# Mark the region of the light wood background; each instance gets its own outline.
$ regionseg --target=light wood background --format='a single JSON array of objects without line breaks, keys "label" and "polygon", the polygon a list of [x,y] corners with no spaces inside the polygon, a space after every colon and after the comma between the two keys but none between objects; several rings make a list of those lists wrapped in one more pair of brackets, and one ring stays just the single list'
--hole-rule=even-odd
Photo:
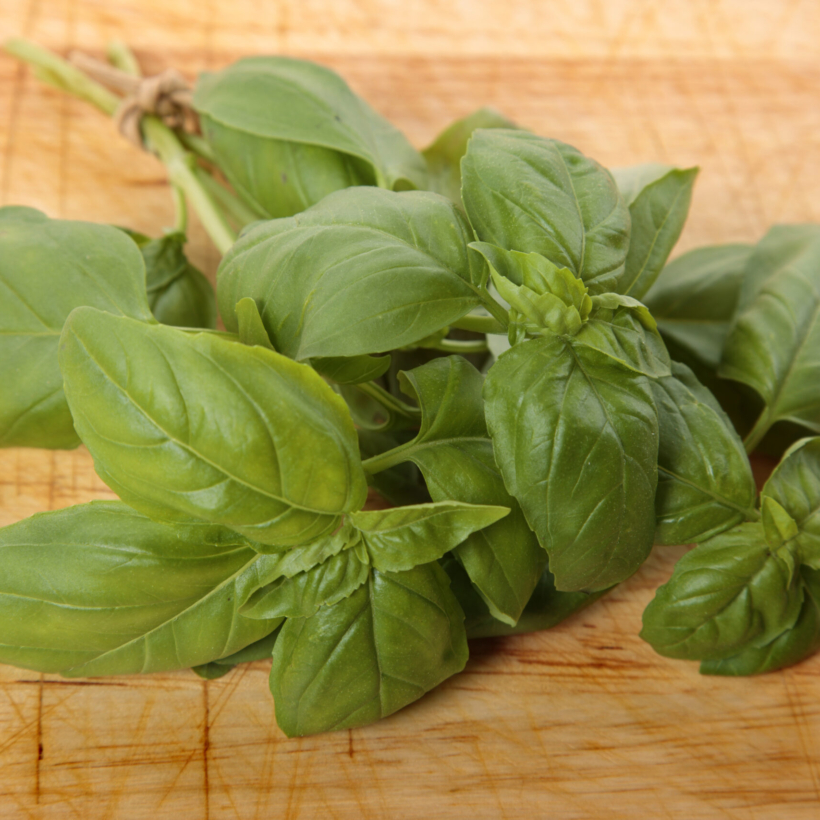
[{"label": "light wood background", "polygon": [[[229,818],[692,818],[820,818],[820,656],[785,672],[745,681],[699,677],[695,665],[661,659],[637,638],[642,610],[683,550],[658,550],[636,577],[585,612],[547,633],[474,643],[468,669],[419,703],[371,728],[291,741],[276,729],[263,662],[207,684],[189,673],[74,682],[0,666],[0,818],[223,820]],[[758,238],[773,221],[820,221],[820,7],[811,0],[451,0],[0,0],[0,36],[23,34],[62,52],[77,47],[98,55],[111,37],[127,39],[150,72],[173,64],[191,77],[250,53],[284,53],[318,59],[336,70],[422,147],[451,119],[487,103],[540,133],[565,140],[610,166],[655,160],[703,168],[681,247]],[[173,217],[161,166],[118,138],[102,115],[41,85],[10,59],[0,56],[0,202],[37,206],[53,216],[114,222],[156,235]],[[42,510],[112,495],[94,475],[87,452],[0,451],[0,525]],[[212,276],[219,258],[195,225],[190,254]]]}]

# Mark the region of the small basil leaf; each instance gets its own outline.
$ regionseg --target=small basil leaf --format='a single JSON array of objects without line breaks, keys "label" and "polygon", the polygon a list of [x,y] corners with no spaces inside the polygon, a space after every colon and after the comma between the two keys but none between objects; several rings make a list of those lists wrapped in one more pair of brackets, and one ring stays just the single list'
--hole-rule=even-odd
[{"label": "small basil leaf", "polygon": [[560,268],[567,268],[584,281],[592,294],[615,289],[623,275],[629,241],[630,221],[629,211],[611,175],[600,165],[564,143],[539,137],[526,132],[502,129],[478,130],[471,139],[462,162],[462,195],[467,214],[479,240],[509,250],[538,253]]},{"label": "small basil leaf", "polygon": [[353,92],[341,77],[328,68],[310,62],[284,57],[253,57],[240,60],[220,72],[200,75],[192,103],[201,116],[204,131],[229,179],[266,216],[286,216],[308,207],[336,189],[356,184],[375,184],[394,189],[426,187],[427,175],[424,161],[403,134]]},{"label": "small basil leaf", "polygon": [[259,557],[242,537],[227,528],[206,524],[168,526],[155,523],[120,502],[99,501],[54,512],[42,513],[0,530],[0,561],[4,567],[0,583],[0,660],[20,667],[77,676],[155,672],[200,665],[231,654],[269,634],[277,625],[276,621],[250,621],[239,616],[239,601],[255,580],[254,566]]},{"label": "small basil leaf", "polygon": [[427,163],[428,171],[428,188],[449,198],[457,204],[461,204],[461,175],[460,162],[467,150],[467,144],[474,131],[478,129],[494,128],[517,129],[516,125],[493,108],[484,107],[461,119],[455,121],[444,130],[422,154]]},{"label": "small basil leaf", "polygon": [[630,240],[625,272],[618,289],[622,293],[641,299],[659,275],[680,235],[688,214],[694,182],[699,168],[679,169],[664,165],[652,163],[613,170],[612,174],[629,208],[631,220]]},{"label": "small basil leaf", "polygon": [[783,507],[774,499],[768,496],[763,496],[761,506],[761,519],[769,546],[775,549],[796,538],[799,533],[798,525]]},{"label": "small basil leaf", "polygon": [[353,513],[349,517],[350,522],[360,530],[374,567],[381,571],[403,571],[438,559],[461,543],[473,533],[493,524],[509,514],[509,508],[496,506],[468,504],[454,501],[443,501],[434,503],[383,510]]},{"label": "small basil leaf", "polygon": [[776,502],[795,522],[798,532],[795,538],[799,548],[801,560],[815,569],[820,569],[820,436],[798,441],[788,450],[764,486],[762,492],[763,505],[768,500]]},{"label": "small basil leaf", "polygon": [[202,678],[210,680],[217,679],[227,674],[239,664],[271,659],[274,646],[279,634],[279,626],[268,635],[240,650],[223,658],[191,668],[193,671]]},{"label": "small basil leaf", "polygon": [[726,659],[749,647],[763,647],[794,625],[800,613],[803,601],[803,589],[798,577],[793,578],[789,562],[769,549],[760,523],[744,523],[700,545],[679,560],[669,581],[659,589],[644,613],[641,636],[661,655],[681,659],[716,660]]},{"label": "small basil leaf", "polygon": [[360,544],[336,554],[317,566],[288,578],[283,577],[256,591],[241,610],[243,616],[253,619],[269,619],[281,617],[298,618],[312,616],[321,606],[330,606],[349,596],[367,580],[370,570],[367,551]]},{"label": "small basil leaf", "polygon": [[145,267],[138,249],[131,240],[116,228],[90,223],[52,220],[34,209],[12,207],[0,209],[0,382],[0,447],[23,446],[57,448],[72,448],[80,444],[63,391],[63,379],[58,366],[58,342],[65,320],[74,307],[88,304],[101,310],[146,321],[154,321],[145,294]]},{"label": "small basil leaf", "polygon": [[421,428],[417,437],[403,448],[405,457],[420,468],[433,501],[454,500],[474,504],[496,505],[510,508],[510,514],[494,524],[471,535],[454,549],[454,553],[463,565],[494,618],[512,626],[518,621],[546,565],[547,557],[527,523],[519,504],[507,491],[496,464],[484,417],[482,394],[483,378],[477,370],[461,357],[449,356],[399,374],[402,389],[419,403],[422,414]]},{"label": "small basil leaf", "polygon": [[363,506],[367,489],[352,421],[343,402],[313,370],[260,347],[249,347],[209,332],[194,334],[159,325],[150,325],[81,307],[69,317],[61,340],[60,363],[65,379],[65,390],[79,433],[93,455],[97,472],[126,503],[157,520],[203,519],[228,526],[261,543],[282,546],[303,544],[335,529],[342,514]]},{"label": "small basil leaf", "polygon": [[776,226],[762,239],[748,263],[735,321],[725,343],[719,375],[747,384],[759,393],[766,405],[765,418],[769,424],[782,420],[788,420],[820,433],[820,384],[816,377],[820,364],[820,225]]},{"label": "small basil leaf", "polygon": [[761,647],[750,646],[746,648],[736,655],[724,660],[703,661],[700,666],[701,674],[732,676],[744,676],[774,671],[796,664],[813,654],[820,648],[820,573],[804,567],[802,572],[805,591],[802,609],[794,626],[777,637],[772,642]]},{"label": "small basil leaf", "polygon": [[253,346],[259,346],[270,350],[274,349],[263,323],[255,301],[249,297],[243,297],[236,305],[235,310],[237,325],[237,333],[241,342],[246,345]]},{"label": "small basil leaf", "polygon": [[389,370],[391,362],[391,355],[376,357],[365,355],[350,357],[315,357],[311,360],[311,364],[314,369],[327,379],[338,384],[357,384],[377,379]]},{"label": "small basil leaf", "polygon": [[517,345],[499,357],[488,373],[484,388],[486,416],[496,458],[508,490],[518,499],[530,525],[549,555],[549,562],[558,590],[603,590],[629,577],[650,553],[654,532],[654,500],[657,481],[658,419],[647,379],[592,348],[555,336],[545,336]]},{"label": "small basil leaf", "polygon": [[753,250],[751,245],[731,244],[696,249],[682,255],[666,266],[646,296],[645,303],[657,321],[660,332],[667,341],[671,341],[696,358],[698,362],[714,370],[718,367],[725,339],[728,333],[736,308],[745,267]]},{"label": "small basil leaf", "polygon": [[450,588],[447,575],[435,562],[400,573],[372,571],[367,583],[334,606],[320,608],[313,617],[287,620],[274,649],[271,683],[278,726],[291,737],[366,725],[401,709],[464,668],[468,655],[463,614]]},{"label": "small basil leaf", "polygon": [[656,544],[684,544],[703,541],[745,520],[755,518],[756,488],[749,461],[742,443],[727,417],[709,391],[699,383],[689,368],[673,362],[672,375],[651,382],[659,418],[660,438],[658,459],[659,479],[655,503],[657,519]]},{"label": "small basil leaf", "polygon": [[377,353],[412,344],[457,320],[479,303],[484,264],[479,256],[468,253],[469,227],[452,202],[429,192],[394,193],[373,188],[354,188],[332,194],[304,213],[291,218],[260,223],[250,228],[225,256],[218,272],[218,295],[221,313],[228,330],[236,330],[234,307],[241,297],[254,297],[275,348],[294,359],[343,356]]}]

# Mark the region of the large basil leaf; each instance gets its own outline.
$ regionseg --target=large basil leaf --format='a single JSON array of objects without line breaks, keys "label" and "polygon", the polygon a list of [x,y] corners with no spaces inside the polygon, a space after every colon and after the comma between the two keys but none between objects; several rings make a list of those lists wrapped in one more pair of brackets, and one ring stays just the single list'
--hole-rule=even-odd
[{"label": "large basil leaf", "polygon": [[801,560],[815,569],[820,569],[820,436],[799,441],[789,449],[762,489],[762,500],[772,499],[778,503],[795,522],[797,530],[795,541],[799,547]]},{"label": "large basil leaf", "polygon": [[748,385],[759,393],[767,406],[748,441],[749,448],[753,448],[768,428],[777,421],[788,420],[820,433],[820,262],[820,225],[774,226],[758,245],[748,263],[741,292],[738,315],[725,343],[719,374]]},{"label": "large basil leaf", "polygon": [[760,523],[744,523],[700,545],[679,560],[669,581],[660,588],[644,612],[641,636],[661,655],[681,659],[718,660],[729,658],[748,647],[763,647],[795,625],[803,604],[803,589],[799,573],[794,573],[792,561],[784,551],[772,551],[767,543]]},{"label": "large basil leaf", "polygon": [[730,244],[696,249],[682,255],[665,267],[645,298],[646,304],[657,321],[659,329],[666,340],[674,343],[693,356],[702,364],[714,370],[718,367],[724,344],[736,309],[745,267],[753,250],[753,246],[744,244]]},{"label": "large basil leaf", "polygon": [[128,504],[159,521],[199,518],[230,527],[265,545],[300,545],[333,530],[343,514],[362,507],[367,493],[353,424],[345,405],[313,370],[261,347],[249,347],[209,332],[188,333],[162,325],[148,325],[83,307],[71,313],[61,340],[60,363],[65,379],[65,389],[78,431],[94,457],[97,473]]},{"label": "large basil leaf", "polygon": [[454,501],[441,501],[436,503],[411,506],[393,509],[353,513],[349,517],[350,523],[360,531],[374,567],[382,571],[404,571],[440,558],[477,531],[488,527],[508,515],[511,510],[507,507],[468,504]]},{"label": "large basil leaf", "polygon": [[471,139],[462,162],[462,198],[471,223],[479,240],[510,250],[539,253],[560,268],[567,267],[585,282],[592,293],[616,289],[624,271],[630,232],[629,210],[608,171],[570,146],[521,131],[501,129],[478,130]]},{"label": "large basil leaf", "polygon": [[145,265],[135,244],[116,228],[90,223],[52,220],[34,209],[12,207],[0,209],[0,384],[0,447],[23,446],[58,448],[71,448],[80,444],[63,391],[63,381],[58,364],[58,342],[66,317],[77,306],[88,305],[117,314],[153,322],[145,293]]},{"label": "large basil leaf", "polygon": [[496,458],[508,490],[517,498],[533,530],[548,553],[550,569],[559,590],[603,590],[627,578],[639,567],[651,549],[654,530],[654,500],[657,481],[658,419],[647,379],[609,356],[557,336],[546,336],[517,345],[500,356],[489,372],[484,387],[485,409]]},{"label": "large basil leaf", "polygon": [[787,630],[765,646],[759,647],[754,646],[748,647],[736,655],[724,660],[702,661],[699,671],[704,674],[731,676],[745,676],[773,671],[796,664],[820,649],[820,573],[804,567],[802,572],[805,594],[803,605],[797,620],[792,628]]},{"label": "large basil leaf", "polygon": [[328,68],[310,62],[284,57],[249,57],[236,62],[220,72],[200,75],[193,99],[205,133],[230,181],[264,216],[288,216],[311,205],[333,191],[350,185],[373,184],[394,189],[426,187],[427,175],[424,161],[403,134],[351,90],[342,78]]},{"label": "large basil leaf", "polygon": [[61,672],[72,677],[162,671],[202,664],[231,654],[269,634],[278,624],[274,621],[251,621],[240,616],[237,609],[247,587],[255,584],[255,564],[262,559],[242,537],[228,529],[204,523],[170,526],[155,523],[120,502],[99,501],[54,512],[42,513],[0,530],[0,661],[43,672]]},{"label": "large basil leaf", "polygon": [[629,208],[631,223],[630,239],[625,272],[619,284],[618,290],[639,299],[647,292],[660,273],[680,235],[688,214],[694,182],[699,168],[681,169],[654,163],[612,170],[612,174]]},{"label": "large basil leaf", "polygon": [[510,514],[491,526],[474,533],[455,548],[454,553],[465,568],[494,618],[511,625],[517,622],[546,564],[546,555],[527,523],[519,504],[507,491],[496,464],[484,417],[481,374],[462,357],[451,356],[440,358],[400,374],[402,389],[419,403],[423,419],[418,435],[401,449],[402,457],[419,466],[434,502],[453,500],[471,504],[495,505],[510,508]]},{"label": "large basil leaf", "polygon": [[254,298],[275,348],[292,358],[358,356],[413,344],[458,319],[479,303],[485,268],[480,257],[467,251],[471,230],[454,205],[441,196],[427,192],[396,193],[372,188],[356,188],[334,193],[304,213],[290,218],[260,223],[250,228],[225,256],[218,272],[218,296],[221,314],[229,331],[236,328],[234,308],[241,297]]},{"label": "large basil leaf", "polygon": [[759,517],[755,510],[756,488],[749,461],[742,442],[725,414],[709,391],[699,383],[689,368],[673,362],[672,375],[651,382],[659,419],[660,437],[658,459],[659,478],[655,504],[657,517],[656,544],[683,544],[705,540],[745,520]]},{"label": "large basil leaf", "polygon": [[461,609],[449,588],[449,578],[435,562],[400,573],[372,571],[369,580],[352,595],[333,606],[320,608],[313,617],[287,620],[274,649],[271,683],[278,726],[291,737],[366,725],[392,713],[414,701],[463,668],[469,656]]},{"label": "large basil leaf", "polygon": [[483,107],[449,125],[422,154],[427,163],[428,171],[428,188],[447,197],[457,204],[461,204],[461,174],[460,163],[467,150],[467,145],[470,138],[477,129],[495,128],[516,129],[516,125],[493,108]]}]

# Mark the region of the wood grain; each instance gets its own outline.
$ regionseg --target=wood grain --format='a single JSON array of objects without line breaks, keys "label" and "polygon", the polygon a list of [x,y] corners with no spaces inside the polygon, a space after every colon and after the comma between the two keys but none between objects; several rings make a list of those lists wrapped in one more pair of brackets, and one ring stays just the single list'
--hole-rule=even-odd
[{"label": "wood grain", "polygon": [[[634,578],[585,612],[548,633],[474,642],[468,669],[421,702],[371,728],[290,741],[275,728],[265,663],[252,664],[218,681],[206,682],[186,673],[75,682],[0,666],[0,818],[151,818],[542,818],[815,818],[820,816],[820,656],[782,673],[738,681],[700,677],[694,665],[661,659],[637,638],[643,608],[683,550],[658,550]],[[444,7],[433,0],[173,0],[3,0],[0,4],[0,35],[24,34],[62,52],[79,47],[97,54],[112,36],[131,42],[148,71],[174,64],[191,77],[248,53],[279,52],[318,59],[341,71],[358,90],[423,146],[451,119],[485,103],[495,105],[526,126],[570,142],[610,166],[655,160],[703,168],[681,247],[758,238],[773,221],[820,221],[819,7],[810,0],[679,0],[661,3],[644,0],[456,0]],[[160,165],[118,139],[103,116],[42,86],[7,57],[0,60],[0,200],[41,207],[53,216],[114,222],[155,234],[171,222],[171,204]],[[0,451],[0,525],[42,510],[112,495],[97,478],[86,450],[70,452]],[[218,256],[195,225],[190,251],[212,277]]]}]

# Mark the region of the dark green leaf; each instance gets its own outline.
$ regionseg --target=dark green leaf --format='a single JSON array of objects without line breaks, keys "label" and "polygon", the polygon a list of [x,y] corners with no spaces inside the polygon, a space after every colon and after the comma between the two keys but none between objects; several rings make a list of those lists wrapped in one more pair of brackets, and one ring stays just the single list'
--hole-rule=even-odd
[{"label": "dark green leaf", "polygon": [[247,231],[225,257],[218,273],[218,295],[222,317],[229,331],[236,328],[234,307],[241,297],[253,297],[259,307],[265,326],[276,349],[295,359],[377,353],[415,343],[456,320],[478,304],[484,265],[477,254],[468,254],[469,227],[454,206],[444,198],[428,192],[395,193],[370,187],[336,192],[301,215],[258,224]]},{"label": "dark green leaf", "polygon": [[484,387],[485,411],[495,453],[507,489],[518,499],[529,523],[547,552],[558,590],[604,590],[632,575],[651,550],[655,523],[654,500],[657,481],[658,420],[648,380],[611,357],[563,338],[546,336],[517,345],[500,356],[489,372]]},{"label": "dark green leaf", "polygon": [[694,182],[699,169],[693,168],[683,170],[655,163],[612,170],[613,176],[629,208],[631,223],[630,239],[625,273],[618,287],[618,291],[641,299],[659,275],[680,235],[688,214]]},{"label": "dark green leaf", "polygon": [[428,188],[449,198],[457,204],[461,204],[461,176],[460,163],[467,150],[467,143],[476,129],[494,128],[517,129],[516,125],[493,108],[483,107],[449,125],[422,154],[427,162],[428,172]]},{"label": "dark green leaf", "polygon": [[769,549],[760,523],[744,523],[700,545],[679,560],[669,581],[659,589],[644,613],[642,636],[659,654],[675,658],[706,660],[726,660],[749,647],[764,647],[794,625],[802,608],[803,590],[798,574],[793,576],[791,565],[784,555]]},{"label": "dark green leaf", "polygon": [[695,249],[682,255],[665,267],[655,283],[646,295],[645,302],[658,323],[659,330],[666,339],[674,342],[697,359],[702,364],[716,371],[720,360],[724,342],[729,330],[736,308],[745,267],[753,250],[751,245],[732,244]]},{"label": "dark green leaf", "polygon": [[269,634],[278,625],[276,621],[250,621],[239,616],[239,602],[256,580],[255,564],[262,559],[241,536],[225,528],[204,523],[170,526],[154,523],[120,502],[97,502],[40,514],[0,530],[0,661],[33,670],[83,676],[163,671],[207,663],[233,653]]},{"label": "dark green leaf", "polygon": [[271,688],[275,702],[277,723],[289,737],[300,736],[366,725],[391,714],[414,701],[452,675],[462,670],[469,657],[461,610],[449,587],[448,576],[435,562],[399,573],[373,571],[367,583],[336,605],[319,609],[313,617],[287,620],[274,649]]},{"label": "dark green leaf", "polygon": [[93,455],[97,472],[121,498],[143,513],[160,520],[203,519],[228,526],[263,544],[284,546],[302,544],[333,530],[344,513],[362,507],[367,493],[352,421],[344,404],[312,369],[260,347],[249,347],[208,332],[193,334],[160,325],[149,325],[82,307],[71,314],[61,340],[60,360],[67,395],[79,433]]},{"label": "dark green leaf", "polygon": [[58,448],[74,448],[79,442],[63,391],[63,381],[58,364],[58,341],[66,318],[75,307],[85,305],[147,321],[153,321],[145,293],[145,266],[137,248],[127,236],[113,227],[89,223],[52,220],[32,208],[0,208],[0,385],[0,447],[23,446]]},{"label": "dark green leaf", "polygon": [[314,357],[310,362],[313,368],[327,379],[338,384],[356,384],[377,379],[386,373],[391,363],[391,356],[374,357],[366,355],[349,357]]},{"label": "dark green leaf", "polygon": [[477,131],[471,139],[462,166],[464,206],[479,240],[510,250],[540,254],[560,268],[567,267],[585,282],[592,293],[616,289],[623,274],[629,241],[630,221],[629,210],[608,171],[570,146],[522,131],[491,129]]},{"label": "dark green leaf", "polygon": [[659,419],[660,438],[658,459],[659,479],[655,504],[657,517],[656,544],[682,544],[703,541],[745,520],[758,518],[755,510],[756,488],[749,461],[741,440],[711,393],[699,383],[689,368],[673,362],[672,375],[651,382]]}]

